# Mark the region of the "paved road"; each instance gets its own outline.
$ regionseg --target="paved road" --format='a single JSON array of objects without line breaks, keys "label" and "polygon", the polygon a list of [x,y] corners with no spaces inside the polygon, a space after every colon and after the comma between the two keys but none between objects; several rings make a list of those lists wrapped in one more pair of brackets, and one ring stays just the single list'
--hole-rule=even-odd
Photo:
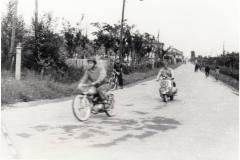
[{"label": "paved road", "polygon": [[12,146],[7,144],[4,137],[1,145],[5,146],[6,155],[16,153],[14,157],[19,157],[25,159],[50,159],[105,160],[144,160],[148,159],[155,160],[238,160],[238,95],[231,89],[220,82],[216,82],[212,77],[206,79],[203,73],[193,73],[193,65],[187,64],[176,69],[175,73],[179,94],[174,101],[166,104],[160,100],[157,89],[158,85],[154,80],[143,82],[129,88],[117,91],[115,94],[117,101],[117,116],[109,118],[102,114],[92,116],[89,121],[83,123],[76,120],[72,113],[70,100],[53,101],[52,103],[46,103],[34,104],[31,108],[32,102],[28,106],[15,108],[2,111],[2,118],[7,134],[4,135],[13,143]]}]

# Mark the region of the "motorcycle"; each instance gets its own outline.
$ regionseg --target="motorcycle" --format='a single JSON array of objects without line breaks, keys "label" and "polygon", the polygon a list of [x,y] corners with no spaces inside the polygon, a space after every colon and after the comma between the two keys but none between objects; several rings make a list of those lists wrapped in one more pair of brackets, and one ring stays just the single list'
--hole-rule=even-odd
[{"label": "motorcycle", "polygon": [[97,93],[97,89],[93,86],[87,85],[84,86],[85,89],[81,89],[81,93],[74,97],[72,104],[72,108],[74,116],[80,121],[86,121],[91,115],[91,113],[96,114],[101,113],[105,113],[108,117],[112,117],[114,114],[114,95],[111,93],[106,93],[107,101],[108,102],[104,102],[102,101]]},{"label": "motorcycle", "polygon": [[177,90],[174,86],[173,88],[173,78],[166,77],[162,77],[160,81],[160,86],[159,90],[160,96],[163,100],[164,102],[168,102],[167,101],[169,97],[172,102],[172,99],[173,101],[175,94],[176,96]]}]

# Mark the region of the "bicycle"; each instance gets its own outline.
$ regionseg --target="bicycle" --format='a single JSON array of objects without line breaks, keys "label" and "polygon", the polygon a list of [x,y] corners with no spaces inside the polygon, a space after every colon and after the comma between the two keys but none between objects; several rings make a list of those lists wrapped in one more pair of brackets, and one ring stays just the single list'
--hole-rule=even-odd
[{"label": "bicycle", "polygon": [[119,74],[115,71],[113,71],[111,76],[109,80],[110,90],[116,90],[119,86],[119,81],[117,75]]}]

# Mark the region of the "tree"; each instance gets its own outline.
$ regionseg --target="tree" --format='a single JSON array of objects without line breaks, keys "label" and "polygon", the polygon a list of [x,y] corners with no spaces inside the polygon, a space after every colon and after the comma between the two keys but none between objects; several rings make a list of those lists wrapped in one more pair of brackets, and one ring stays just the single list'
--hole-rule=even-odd
[{"label": "tree", "polygon": [[[42,18],[38,24],[38,34],[39,52],[34,52],[35,48],[35,39],[33,34],[28,36],[24,44],[24,49],[23,47],[24,52],[31,52],[23,57],[24,61],[25,60],[24,64],[26,67],[30,67],[30,69],[34,69],[40,72],[41,73],[41,77],[43,78],[45,71],[49,69],[54,69],[60,72],[61,72],[61,68],[64,64],[64,57],[61,57],[60,53],[60,49],[63,44],[63,38],[58,34],[54,32],[54,23],[57,21],[49,14],[45,14]],[[33,25],[34,27],[34,23],[33,21]]]},{"label": "tree", "polygon": [[113,25],[113,26],[106,23],[101,24],[97,22],[91,24],[98,29],[96,30],[98,31],[91,33],[96,36],[96,39],[94,41],[97,49],[98,49],[103,45],[105,49],[105,54],[107,55],[109,50],[112,49],[116,52],[119,45],[118,43],[120,42],[120,41],[118,37],[118,30],[121,28],[117,25]]},{"label": "tree", "polygon": [[88,38],[88,37],[83,35],[80,26],[81,23],[78,23],[77,26],[73,26],[69,23],[71,22],[65,22],[63,28],[64,28],[62,32],[64,34],[65,46],[68,53],[68,57],[71,58],[72,58],[75,56],[82,56],[84,57],[86,53],[85,50],[89,48],[85,46],[90,42]]},{"label": "tree", "polygon": [[[15,49],[14,49],[17,43],[22,42],[23,42],[25,36],[27,32],[26,27],[25,29],[25,24],[22,17],[21,16],[15,17],[15,9],[16,5],[15,1],[10,1],[7,5],[7,10],[6,15],[2,15],[1,22],[1,65],[3,69],[9,69],[11,64],[12,59],[15,54]],[[15,18],[15,38],[13,37],[12,39],[12,34],[13,22]],[[11,39],[14,40],[12,46],[11,45]],[[12,49],[9,48],[12,47]]]},{"label": "tree", "polygon": [[139,62],[141,57],[143,57],[143,53],[142,49],[143,45],[143,37],[142,35],[138,33],[134,33],[132,41],[132,43],[134,51],[134,55],[133,59],[138,62]]}]

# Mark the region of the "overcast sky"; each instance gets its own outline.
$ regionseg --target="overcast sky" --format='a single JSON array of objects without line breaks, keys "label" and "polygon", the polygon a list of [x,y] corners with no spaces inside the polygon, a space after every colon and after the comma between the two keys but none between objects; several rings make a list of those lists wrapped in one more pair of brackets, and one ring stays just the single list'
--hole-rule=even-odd
[{"label": "overcast sky", "polygon": [[[158,30],[160,31],[160,41],[163,41],[167,46],[171,45],[182,51],[187,55],[189,55],[191,50],[195,50],[196,54],[209,55],[214,55],[222,53],[223,41],[225,41],[225,49],[229,51],[239,51],[239,21],[240,17],[238,12],[239,8],[239,0],[146,0],[142,1],[136,0],[127,0],[125,16],[129,24],[135,24],[137,29],[141,32],[148,32],[157,36]],[[80,20],[82,14],[85,14],[85,18],[82,24],[83,29],[87,26],[90,33],[91,29],[89,24],[93,22],[98,22],[117,23],[121,18],[122,0],[39,0],[39,13],[50,12],[57,17],[63,17],[74,24]],[[34,0],[19,0],[18,14],[23,15],[24,19],[28,25],[34,12]],[[1,12],[5,12],[7,0],[1,0]]]}]

